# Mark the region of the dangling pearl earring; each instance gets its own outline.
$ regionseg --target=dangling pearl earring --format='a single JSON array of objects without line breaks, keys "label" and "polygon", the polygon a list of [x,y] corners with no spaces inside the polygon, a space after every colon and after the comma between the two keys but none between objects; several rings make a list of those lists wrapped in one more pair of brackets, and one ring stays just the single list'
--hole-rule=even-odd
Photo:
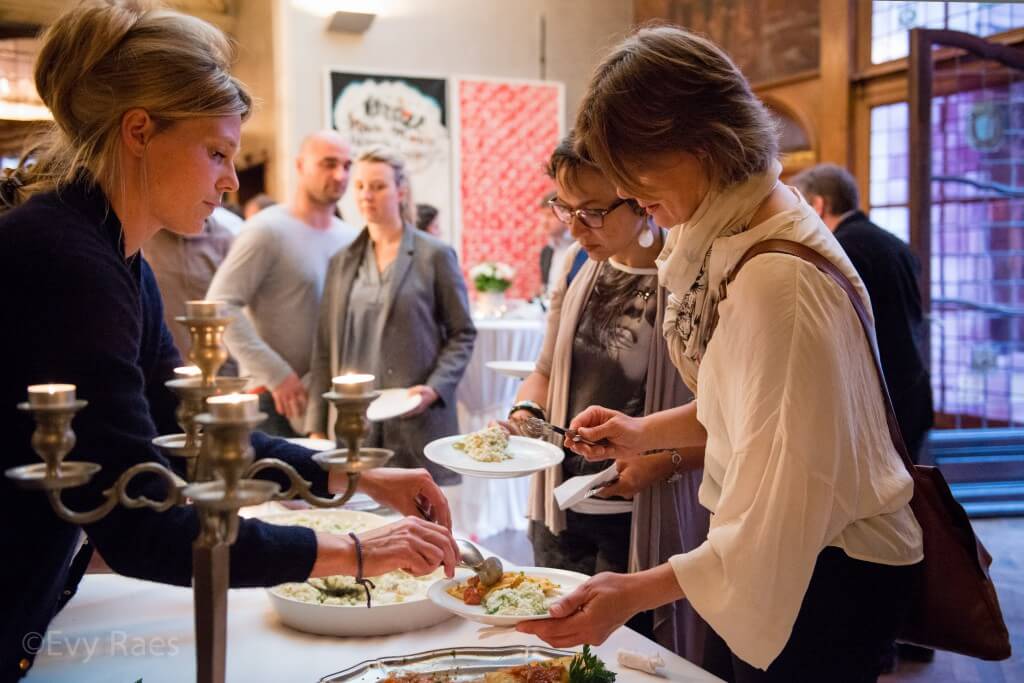
[{"label": "dangling pearl earring", "polygon": [[637,241],[640,247],[645,248],[645,249],[651,247],[654,243],[654,234],[649,224],[644,227],[643,231],[639,235]]}]

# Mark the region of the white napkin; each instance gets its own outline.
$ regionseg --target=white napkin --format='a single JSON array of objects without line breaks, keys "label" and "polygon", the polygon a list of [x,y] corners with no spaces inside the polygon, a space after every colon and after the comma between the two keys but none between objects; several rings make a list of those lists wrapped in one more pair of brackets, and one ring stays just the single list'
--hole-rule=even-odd
[{"label": "white napkin", "polygon": [[554,489],[553,493],[560,509],[565,510],[584,500],[588,492],[601,484],[615,479],[618,475],[617,467],[613,464],[606,469],[596,474],[579,476],[570,478]]},{"label": "white napkin", "polygon": [[620,665],[655,675],[658,675],[658,669],[665,666],[665,663],[659,654],[647,655],[638,652],[622,649],[617,651],[617,660]]}]

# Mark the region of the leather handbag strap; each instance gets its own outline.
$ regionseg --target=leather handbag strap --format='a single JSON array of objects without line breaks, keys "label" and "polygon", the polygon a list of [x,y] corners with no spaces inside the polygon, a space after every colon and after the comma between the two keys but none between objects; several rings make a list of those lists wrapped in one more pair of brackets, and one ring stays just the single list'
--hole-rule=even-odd
[{"label": "leather handbag strap", "polygon": [[781,253],[799,258],[812,264],[838,284],[847,294],[855,310],[872,351],[872,355],[886,412],[887,423],[892,441],[900,455],[908,472],[913,476],[915,466],[910,457],[899,427],[889,392],[887,388],[873,331],[873,326],[862,301],[853,284],[832,262],[815,250],[798,242],[782,239],[770,239],[755,244],[746,251],[723,281],[720,302],[724,301],[726,288],[736,277],[743,266],[749,261],[757,256],[767,253]]}]

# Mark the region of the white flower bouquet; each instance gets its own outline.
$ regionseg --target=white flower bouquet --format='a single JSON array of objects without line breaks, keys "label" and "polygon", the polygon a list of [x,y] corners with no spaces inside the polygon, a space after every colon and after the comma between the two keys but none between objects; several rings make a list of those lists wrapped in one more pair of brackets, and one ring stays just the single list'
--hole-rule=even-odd
[{"label": "white flower bouquet", "polygon": [[498,262],[484,262],[473,267],[469,272],[477,291],[481,293],[491,292],[502,293],[510,287],[515,274],[515,269],[506,264]]}]

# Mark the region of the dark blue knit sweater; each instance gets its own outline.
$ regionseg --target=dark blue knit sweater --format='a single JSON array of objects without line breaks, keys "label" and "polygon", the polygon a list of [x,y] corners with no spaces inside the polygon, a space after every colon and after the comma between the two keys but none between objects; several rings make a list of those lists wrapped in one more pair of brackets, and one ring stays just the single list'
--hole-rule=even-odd
[{"label": "dark blue knit sweater", "polygon": [[[0,339],[0,358],[6,367],[0,373],[0,469],[41,461],[29,444],[35,421],[17,408],[30,384],[58,382],[77,384],[78,396],[90,402],[71,423],[78,440],[68,459],[97,462],[104,468],[89,485],[65,492],[63,499],[74,510],[90,509],[100,502],[100,494],[129,466],[143,462],[169,462],[150,442],[158,434],[180,431],[174,417],[176,400],[163,384],[181,362],[162,319],[162,304],[153,274],[141,256],[124,259],[120,223],[101,192],[82,183],[37,196],[0,217],[0,290],[8,306]],[[43,633],[60,606],[74,593],[86,556],[72,564],[80,529],[57,519],[43,493],[24,491],[4,476],[0,480],[0,522],[6,542],[0,573],[0,681],[16,680],[33,656],[33,633]],[[197,534],[197,516],[191,507],[161,512],[117,509],[103,520],[84,529],[89,541],[118,574],[183,586],[191,585],[191,545]],[[231,554],[231,586],[239,587],[265,586],[306,579],[317,555],[314,532],[305,528],[276,526],[244,520]],[[310,451],[256,432],[252,440],[257,457],[276,457],[288,461],[324,495],[327,475],[309,459]],[[148,490],[152,498],[162,498],[163,485],[154,479],[140,483],[132,493]],[[145,606],[124,605],[125,611]]]}]

